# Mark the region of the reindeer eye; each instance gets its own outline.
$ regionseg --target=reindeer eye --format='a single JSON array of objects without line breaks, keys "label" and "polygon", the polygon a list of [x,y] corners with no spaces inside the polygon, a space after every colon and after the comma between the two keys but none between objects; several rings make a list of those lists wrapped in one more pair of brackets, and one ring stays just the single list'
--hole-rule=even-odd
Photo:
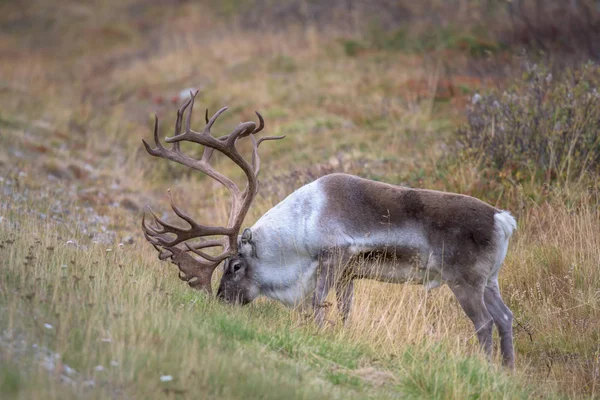
[{"label": "reindeer eye", "polygon": [[240,264],[242,263],[235,263],[233,266],[233,271],[236,272],[240,269],[242,265]]}]

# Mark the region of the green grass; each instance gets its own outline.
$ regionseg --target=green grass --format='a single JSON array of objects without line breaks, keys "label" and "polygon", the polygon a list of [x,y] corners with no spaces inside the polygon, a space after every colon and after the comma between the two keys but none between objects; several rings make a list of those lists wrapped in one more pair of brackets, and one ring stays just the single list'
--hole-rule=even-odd
[{"label": "green grass", "polygon": [[4,363],[4,362],[0,364],[0,392],[9,397],[15,396],[17,394],[23,389],[24,384],[23,379],[17,365],[10,363]]}]

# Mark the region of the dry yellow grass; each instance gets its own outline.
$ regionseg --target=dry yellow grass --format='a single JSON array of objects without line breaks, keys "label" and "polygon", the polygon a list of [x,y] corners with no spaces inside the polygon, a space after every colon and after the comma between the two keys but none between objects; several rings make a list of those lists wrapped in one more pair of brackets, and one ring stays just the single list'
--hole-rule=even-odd
[{"label": "dry yellow grass", "polygon": [[[442,140],[451,132],[460,109],[435,102],[435,88],[440,79],[439,65],[408,54],[373,52],[354,59],[345,56],[335,34],[317,35],[311,29],[272,33],[242,31],[222,25],[201,5],[185,4],[177,8],[151,5],[128,25],[125,5],[111,8],[76,7],[68,1],[65,6],[82,21],[59,15],[53,35],[62,42],[50,43],[37,55],[11,51],[24,40],[9,36],[0,43],[4,58],[0,66],[0,167],[2,172],[0,326],[6,336],[0,344],[3,390],[20,398],[106,397],[119,396],[239,398],[248,393],[274,399],[293,392],[297,398],[395,397],[480,398],[544,396],[596,397],[600,389],[600,215],[597,199],[574,186],[580,206],[525,203],[509,252],[501,277],[502,295],[515,313],[516,371],[512,377],[481,360],[469,321],[446,287],[426,294],[422,288],[366,282],[359,284],[349,327],[341,328],[333,308],[329,318],[337,324],[325,332],[317,332],[300,314],[263,300],[247,309],[228,308],[191,291],[176,278],[175,267],[159,263],[139,231],[140,208],[146,203],[161,211],[167,211],[166,188],[171,188],[179,205],[203,220],[225,221],[228,211],[223,194],[211,181],[150,158],[142,149],[140,139],[150,137],[151,112],[158,112],[163,136],[171,132],[176,107],[170,99],[188,86],[201,88],[198,108],[232,107],[215,130],[224,132],[259,109],[266,118],[268,134],[288,134],[286,140],[263,147],[262,189],[245,222],[248,226],[294,189],[324,173],[342,171],[398,184],[407,183],[470,193],[478,172],[466,165],[448,188],[431,178],[443,153]],[[50,374],[35,359],[42,353],[18,350],[20,339],[29,346],[37,344],[62,357]],[[74,387],[61,381],[63,363],[77,369]],[[219,158],[218,168],[239,179],[236,169]],[[41,9],[23,18],[32,22],[54,11]],[[409,82],[426,82],[427,90],[416,92]],[[120,239],[131,234],[136,244],[119,246]],[[160,382],[159,375],[174,375],[173,383]],[[145,35],[137,24],[153,27]],[[199,109],[195,120],[201,125],[202,114]],[[16,369],[16,379],[4,371]],[[75,239],[79,248],[66,243]],[[240,383],[239,376],[254,384]]]}]

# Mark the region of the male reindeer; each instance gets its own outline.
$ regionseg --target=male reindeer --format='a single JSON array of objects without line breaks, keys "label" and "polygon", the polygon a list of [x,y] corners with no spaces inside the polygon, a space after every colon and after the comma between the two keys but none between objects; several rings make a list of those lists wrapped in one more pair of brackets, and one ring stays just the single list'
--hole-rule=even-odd
[{"label": "male reindeer", "polygon": [[[215,138],[209,130],[226,108],[222,108],[209,120],[206,112],[206,126],[202,132],[191,131],[190,122],[195,94],[178,110],[174,136],[164,139],[173,146],[165,149],[158,137],[158,119],[155,120],[154,133],[156,149],[143,142],[150,155],[168,159],[205,173],[225,186],[230,192],[232,203],[228,224],[223,227],[201,225],[170,203],[175,213],[191,226],[188,230],[167,223],[154,215],[154,227],[142,222],[145,237],[159,252],[160,260],[169,259],[180,268],[180,278],[193,287],[211,291],[211,277],[216,267],[225,260],[224,273],[216,296],[228,302],[247,304],[262,294],[290,306],[309,303],[314,307],[317,324],[323,321],[322,305],[330,289],[335,287],[340,311],[345,322],[351,309],[354,279],[371,279],[395,283],[421,283],[430,289],[446,282],[475,327],[480,344],[489,356],[492,350],[492,330],[494,322],[499,331],[503,362],[512,368],[514,361],[512,338],[512,314],[500,296],[497,277],[507,251],[509,239],[516,226],[516,221],[508,212],[497,209],[473,197],[457,194],[400,187],[343,174],[327,175],[298,189],[260,218],[255,225],[239,234],[243,220],[258,190],[257,176],[260,165],[258,149],[262,141],[283,139],[279,137],[254,138],[264,127],[263,117],[257,113],[260,123],[258,128],[254,122],[241,123],[229,134]],[[225,155],[242,169],[248,181],[244,190],[212,167],[210,161],[215,150]],[[201,158],[195,160],[180,151],[180,141],[192,142],[205,146]],[[240,155],[236,146],[237,139],[249,136],[253,144],[252,159],[250,163]],[[219,247],[223,250],[217,255],[208,254],[203,249]],[[184,131],[181,122],[188,108]]]}]

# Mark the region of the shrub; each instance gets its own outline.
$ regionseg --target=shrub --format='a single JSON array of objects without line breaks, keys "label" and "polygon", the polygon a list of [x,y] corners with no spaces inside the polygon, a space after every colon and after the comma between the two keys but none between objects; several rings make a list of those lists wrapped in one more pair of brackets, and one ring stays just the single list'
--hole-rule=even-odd
[{"label": "shrub", "polygon": [[549,183],[566,182],[574,178],[579,180],[588,173],[599,174],[600,167],[600,66],[586,65],[580,68],[568,70],[557,80],[546,69],[535,65],[529,67],[523,77],[504,92],[492,92],[483,96],[476,94],[467,110],[467,123],[456,132],[457,145],[469,156],[477,156],[488,166],[517,181],[527,178]]}]

